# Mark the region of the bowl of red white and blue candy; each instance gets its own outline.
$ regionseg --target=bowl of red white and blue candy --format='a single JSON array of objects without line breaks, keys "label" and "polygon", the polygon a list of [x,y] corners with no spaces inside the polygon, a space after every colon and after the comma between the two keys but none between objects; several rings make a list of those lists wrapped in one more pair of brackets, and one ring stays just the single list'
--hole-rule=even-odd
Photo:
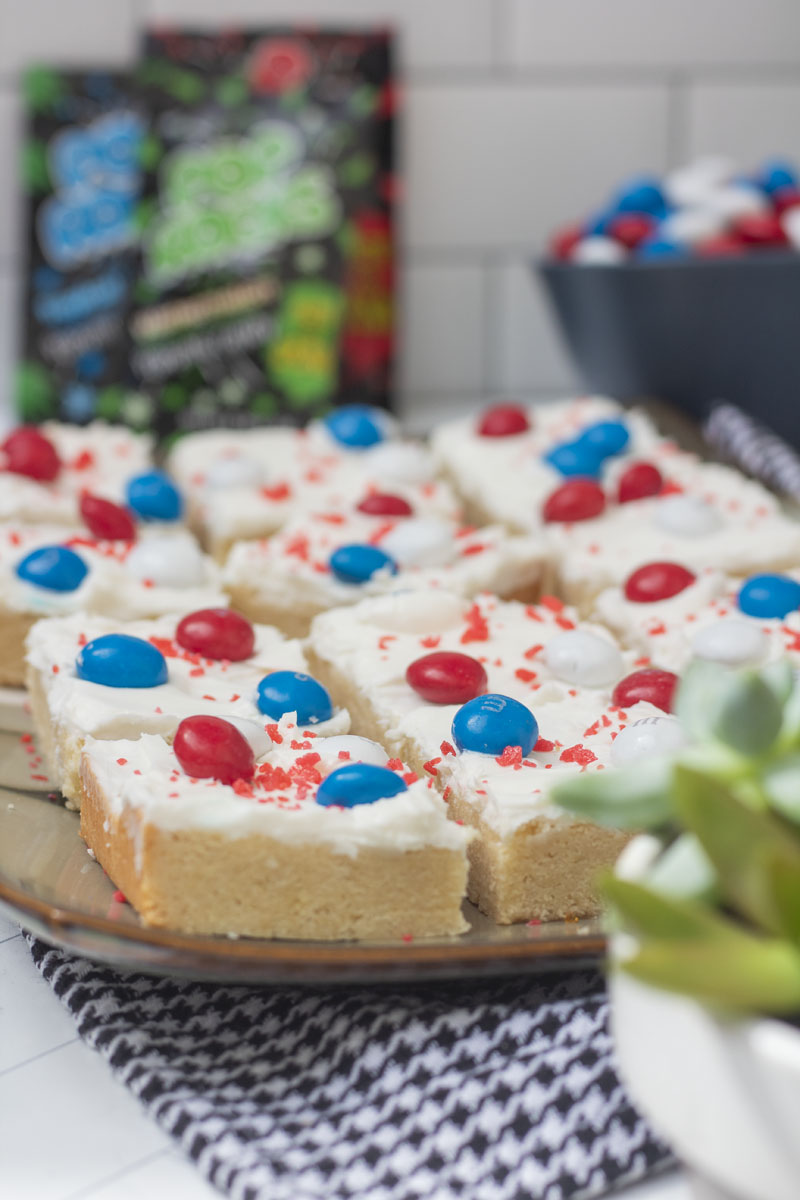
[{"label": "bowl of red white and blue candy", "polygon": [[755,413],[783,435],[798,440],[795,393],[800,371],[800,342],[796,330],[796,314],[800,300],[800,172],[789,162],[777,159],[746,175],[725,159],[703,159],[659,178],[650,176],[627,180],[591,217],[565,225],[553,234],[544,257],[536,264],[569,351],[588,388],[627,399],[654,397],[680,406],[702,418],[712,403],[723,398]]}]

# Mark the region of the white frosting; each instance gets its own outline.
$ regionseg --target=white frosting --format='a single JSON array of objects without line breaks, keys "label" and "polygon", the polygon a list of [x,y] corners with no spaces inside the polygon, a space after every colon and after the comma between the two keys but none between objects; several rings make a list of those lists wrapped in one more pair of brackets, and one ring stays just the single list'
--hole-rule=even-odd
[{"label": "white frosting", "polygon": [[[729,666],[757,666],[784,656],[800,666],[800,612],[792,612],[784,620],[752,618],[740,611],[735,599],[741,583],[709,570],[701,574],[688,588],[667,600],[642,604],[628,601],[620,587],[610,588],[600,594],[594,602],[593,617],[609,626],[621,640],[660,667],[679,672],[694,658],[710,659]],[[797,579],[800,573],[790,572]]]},{"label": "white frosting", "polygon": [[406,499],[416,513],[430,513],[456,519],[460,507],[448,485],[435,481],[432,459],[423,446],[408,442],[385,442],[355,454],[332,440],[317,422],[304,431],[284,427],[204,431],[181,438],[170,453],[169,466],[188,497],[193,522],[200,527],[213,549],[225,549],[231,541],[263,537],[281,528],[291,518],[307,512],[351,510],[371,490],[389,491]]},{"label": "white frosting", "polygon": [[161,739],[145,735],[136,742],[88,742],[84,753],[112,812],[133,811],[141,822],[169,830],[196,829],[237,837],[261,834],[289,844],[324,844],[335,853],[353,856],[369,848],[390,849],[399,853],[433,846],[462,852],[470,835],[446,817],[446,807],[429,783],[421,779],[396,796],[348,809],[316,805],[315,772],[322,776],[334,767],[321,758],[313,767],[298,768],[298,759],[315,755],[316,739],[295,750],[285,741],[260,760],[259,765],[299,773],[289,786],[263,788],[258,780],[271,781],[268,774],[257,772],[253,786],[238,789],[212,780],[192,780],[181,771],[171,748]]},{"label": "white frosting", "polygon": [[631,437],[624,454],[608,460],[604,468],[604,481],[612,482],[631,459],[670,460],[677,454],[674,443],[661,438],[647,416],[635,409],[627,410],[607,398],[590,396],[574,400],[543,403],[528,410],[531,427],[527,432],[509,437],[482,437],[477,432],[478,416],[474,415],[442,424],[432,434],[432,448],[439,465],[455,483],[460,494],[490,520],[501,522],[511,529],[522,532],[539,531],[542,526],[541,511],[543,503],[553,490],[564,482],[564,477],[542,457],[556,445],[575,439],[584,427],[597,421],[623,419]]},{"label": "white frosting", "polygon": [[[660,710],[647,703],[640,703],[629,709],[602,708],[585,692],[567,701],[531,706],[538,721],[540,738],[553,747],[532,751],[523,761],[505,762],[493,756],[470,751],[454,754],[443,754],[435,766],[443,782],[474,807],[484,821],[501,837],[507,837],[521,826],[535,820],[548,826],[570,824],[573,819],[552,801],[552,789],[567,775],[609,766],[614,738],[634,720],[663,716]],[[407,736],[413,740],[425,734],[419,712],[403,723]]]},{"label": "white frosting", "polygon": [[[36,623],[28,637],[27,660],[40,674],[53,724],[59,729],[100,738],[136,738],[142,731],[169,737],[185,716],[201,714],[240,718],[255,723],[262,733],[267,725],[274,723],[257,709],[256,687],[267,672],[280,669],[306,671],[307,667],[299,641],[284,639],[278,631],[268,626],[255,626],[256,644],[253,656],[243,662],[215,662],[183,650],[173,639],[180,617],[166,617],[153,621],[123,623],[105,618],[81,614]],[[166,657],[169,682],[152,688],[111,688],[77,677],[74,663],[83,643],[116,631],[153,641]],[[347,733],[350,715],[339,709],[330,720],[314,727],[320,735]]]},{"label": "white frosting", "polygon": [[683,476],[687,496],[647,499],[608,507],[603,515],[593,520],[548,527],[547,540],[558,561],[558,573],[567,595],[592,595],[611,585],[620,584],[638,567],[652,561],[674,561],[698,573],[711,565],[734,576],[783,568],[800,562],[800,524],[782,514],[774,497],[759,485],[724,466],[674,461],[672,475]]},{"label": "white frosting", "polygon": [[[445,560],[438,565],[408,566],[395,575],[383,570],[362,584],[350,584],[335,578],[328,565],[333,550],[349,543],[371,543],[389,551],[402,540],[409,518],[396,519],[330,512],[294,520],[271,539],[235,544],[224,568],[224,583],[235,594],[239,589],[248,593],[261,605],[307,619],[329,608],[352,604],[369,595],[412,589],[416,590],[445,589],[468,596],[484,590],[508,593],[535,586],[540,580],[543,560],[540,539],[508,536],[503,529],[489,526],[476,531],[450,524]],[[427,544],[424,555],[433,557],[433,538]]]},{"label": "white frosting", "polygon": [[42,432],[54,445],[62,464],[56,480],[48,483],[0,470],[0,520],[23,524],[55,523],[80,525],[79,497],[86,490],[118,502],[122,500],[127,479],[150,468],[153,438],[149,435],[133,433],[122,427],[109,425],[98,421],[84,427],[47,422],[40,427]]}]

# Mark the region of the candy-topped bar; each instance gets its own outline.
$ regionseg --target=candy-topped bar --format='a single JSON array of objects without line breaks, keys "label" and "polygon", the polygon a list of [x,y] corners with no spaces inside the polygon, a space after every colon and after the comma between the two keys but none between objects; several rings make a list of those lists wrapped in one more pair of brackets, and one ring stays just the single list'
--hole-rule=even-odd
[{"label": "candy-topped bar", "polygon": [[428,779],[420,779],[376,744],[359,737],[284,737],[266,753],[225,720],[191,716],[179,726],[172,746],[147,733],[137,741],[87,742],[81,764],[81,833],[101,864],[147,924],[193,933],[312,939],[400,939],[461,933],[467,927],[460,907],[465,888],[467,831],[447,818],[446,807]]},{"label": "candy-topped bar", "polygon": [[451,815],[478,829],[471,851],[470,897],[498,922],[588,915],[598,909],[593,877],[600,866],[609,865],[624,841],[623,835],[575,821],[553,807],[549,794],[563,772],[603,769],[612,762],[615,737],[640,719],[649,723],[632,737],[642,753],[675,730],[669,711],[677,676],[650,668],[647,659],[622,652],[606,630],[578,623],[576,614],[553,597],[536,606],[503,603],[493,596],[479,596],[471,606],[453,594],[418,594],[373,598],[345,611],[322,614],[313,623],[307,650],[313,669],[340,702],[351,706],[356,728],[378,738],[421,773],[429,773],[444,790]]},{"label": "candy-topped bar", "polygon": [[256,727],[266,745],[279,720],[292,713],[295,723],[324,735],[348,733],[349,714],[333,706],[326,690],[305,673],[306,662],[300,645],[269,627],[253,626],[239,614],[227,609],[205,609],[179,617],[165,617],[155,621],[124,623],[80,613],[35,624],[27,639],[28,684],[34,718],[52,775],[71,804],[79,800],[78,767],[84,739],[134,739],[146,732],[170,739],[182,717],[195,714],[218,715]]},{"label": "candy-topped bar", "polygon": [[712,464],[692,464],[666,494],[619,500],[590,479],[565,482],[546,502],[547,540],[553,555],[554,585],[560,596],[587,612],[594,596],[607,587],[622,583],[634,569],[652,560],[675,562],[697,573],[711,567],[735,576],[790,567],[800,562],[800,523],[783,514],[776,498],[764,488],[728,467]]},{"label": "candy-topped bar", "polygon": [[756,666],[784,657],[800,668],[800,572],[752,575],[743,581],[734,580],[710,569],[695,574],[680,564],[660,561],[643,564],[627,578],[622,586],[606,589],[595,599],[594,616],[615,632],[620,641],[659,665],[680,672],[692,659],[705,659],[733,667]]},{"label": "candy-topped bar", "polygon": [[354,405],[335,410],[326,420],[314,423],[306,430],[277,427],[249,430],[213,430],[188,435],[177,442],[170,455],[170,468],[187,495],[190,521],[211,554],[221,561],[234,542],[268,536],[299,514],[314,510],[350,509],[367,499],[377,513],[383,498],[385,514],[400,506],[419,514],[436,514],[453,520],[459,516],[459,505],[449,486],[437,479],[432,455],[421,444],[397,440],[395,423],[384,413],[366,406]]},{"label": "candy-topped bar", "polygon": [[189,531],[176,528],[163,532],[146,526],[133,540],[104,540],[61,526],[0,525],[0,627],[3,650],[0,660],[0,683],[21,687],[24,675],[23,644],[30,626],[40,618],[82,612],[96,613],[122,620],[142,619],[196,607],[223,606],[228,604],[215,563],[201,552]]},{"label": "candy-topped bar", "polygon": [[118,502],[124,499],[126,481],[149,471],[154,440],[147,434],[136,434],[122,427],[96,422],[83,427],[47,422],[38,427],[23,426],[11,432],[0,445],[0,520],[25,524],[78,523],[80,497],[87,492]]},{"label": "candy-topped bar", "polygon": [[670,461],[680,453],[674,443],[661,437],[647,416],[636,410],[627,410],[605,397],[589,396],[532,407],[499,403],[479,414],[443,423],[434,431],[431,442],[434,457],[466,505],[468,518],[478,523],[501,522],[514,532],[529,532],[542,526],[542,505],[549,494],[567,478],[612,478],[623,462],[626,466],[642,459]]},{"label": "candy-topped bar", "polygon": [[498,526],[476,529],[439,518],[404,515],[371,515],[353,508],[318,512],[294,520],[270,539],[236,544],[226,564],[223,579],[234,605],[253,619],[276,625],[291,635],[304,636],[313,617],[329,609],[355,603],[366,595],[404,590],[451,590],[467,597],[488,589],[502,596],[532,599],[538,594],[544,566],[542,539],[509,535]]}]

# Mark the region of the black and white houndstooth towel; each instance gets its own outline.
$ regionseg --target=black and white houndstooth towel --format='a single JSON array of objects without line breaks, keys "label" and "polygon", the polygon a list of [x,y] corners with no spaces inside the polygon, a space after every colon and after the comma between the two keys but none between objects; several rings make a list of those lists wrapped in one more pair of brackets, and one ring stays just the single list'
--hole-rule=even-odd
[{"label": "black and white houndstooth towel", "polygon": [[602,976],[588,971],[532,978],[408,986],[313,989],[218,986],[121,973],[63,953],[29,937],[35,964],[77,1020],[79,1032],[217,1189],[239,1200],[544,1200],[598,1196],[617,1184],[634,1181],[668,1164],[672,1158],[635,1111],[615,1072]]}]

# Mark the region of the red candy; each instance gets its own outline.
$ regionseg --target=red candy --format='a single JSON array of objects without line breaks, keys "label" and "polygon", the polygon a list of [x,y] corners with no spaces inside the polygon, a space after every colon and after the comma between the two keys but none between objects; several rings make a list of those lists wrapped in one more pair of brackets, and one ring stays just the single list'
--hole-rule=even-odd
[{"label": "red candy", "polygon": [[653,232],[655,225],[654,220],[644,214],[636,214],[632,213],[619,215],[611,222],[608,228],[608,234],[628,249],[634,249],[649,235]]},{"label": "red candy", "polygon": [[87,492],[82,495],[80,501],[80,513],[92,535],[102,540],[110,541],[135,539],[136,533],[135,523],[131,515],[125,508],[110,501]]},{"label": "red candy", "polygon": [[522,407],[511,404],[500,404],[491,407],[484,412],[477,426],[477,431],[480,436],[487,437],[503,437],[515,435],[525,432],[530,428],[530,424],[527,413]]},{"label": "red candy", "polygon": [[592,480],[580,478],[573,478],[556,488],[547,499],[543,507],[543,517],[546,522],[558,522],[571,523],[590,519],[601,514],[605,507],[605,496],[599,485]]},{"label": "red candy", "polygon": [[240,779],[247,780],[253,778],[255,762],[253,751],[248,741],[238,729],[229,722],[213,716],[198,715],[188,717],[181,721],[174,737],[173,748],[182,770],[192,778],[213,778],[224,784],[231,784]]},{"label": "red candy", "polygon": [[61,464],[58,454],[51,441],[33,426],[22,426],[9,435],[1,445],[5,455],[5,466],[8,471],[44,482],[53,481],[58,475]]},{"label": "red candy", "polygon": [[569,259],[575,247],[584,238],[584,231],[581,225],[576,224],[557,231],[549,241],[549,252],[552,257],[560,261],[565,261]]},{"label": "red candy", "polygon": [[720,234],[698,243],[695,247],[695,251],[698,256],[707,258],[736,256],[741,255],[745,249],[745,244],[741,239],[731,234]]},{"label": "red candy", "polygon": [[733,234],[750,247],[775,247],[785,245],[788,240],[778,217],[774,212],[743,214],[733,224]]},{"label": "red candy", "polygon": [[672,712],[672,704],[676,687],[678,683],[678,676],[670,671],[652,668],[647,668],[635,672],[622,679],[616,686],[612,694],[612,704],[626,709],[640,702],[648,702],[668,713]]},{"label": "red candy", "polygon": [[650,603],[671,598],[678,594],[694,582],[696,576],[688,569],[678,564],[670,562],[652,562],[637,569],[628,578],[624,587],[624,594],[629,601],[640,603]]},{"label": "red candy", "polygon": [[408,666],[405,679],[415,692],[428,702],[435,704],[462,704],[484,693],[488,685],[487,674],[482,664],[471,656],[456,652],[435,652],[417,659]]},{"label": "red candy", "polygon": [[189,651],[214,660],[241,661],[248,658],[253,654],[255,646],[255,634],[252,624],[239,613],[228,609],[202,609],[187,615],[178,623],[175,639],[180,646]]},{"label": "red candy", "polygon": [[413,516],[413,508],[403,497],[392,494],[375,492],[368,495],[356,506],[359,511],[372,515],[399,516]]},{"label": "red candy", "polygon": [[776,212],[780,216],[789,209],[800,204],[800,189],[790,187],[786,187],[778,190],[772,194],[771,199]]},{"label": "red candy", "polygon": [[637,462],[632,464],[624,471],[619,480],[618,487],[618,502],[623,503],[657,495],[661,492],[664,482],[663,477],[660,472],[653,464],[646,462]]}]

